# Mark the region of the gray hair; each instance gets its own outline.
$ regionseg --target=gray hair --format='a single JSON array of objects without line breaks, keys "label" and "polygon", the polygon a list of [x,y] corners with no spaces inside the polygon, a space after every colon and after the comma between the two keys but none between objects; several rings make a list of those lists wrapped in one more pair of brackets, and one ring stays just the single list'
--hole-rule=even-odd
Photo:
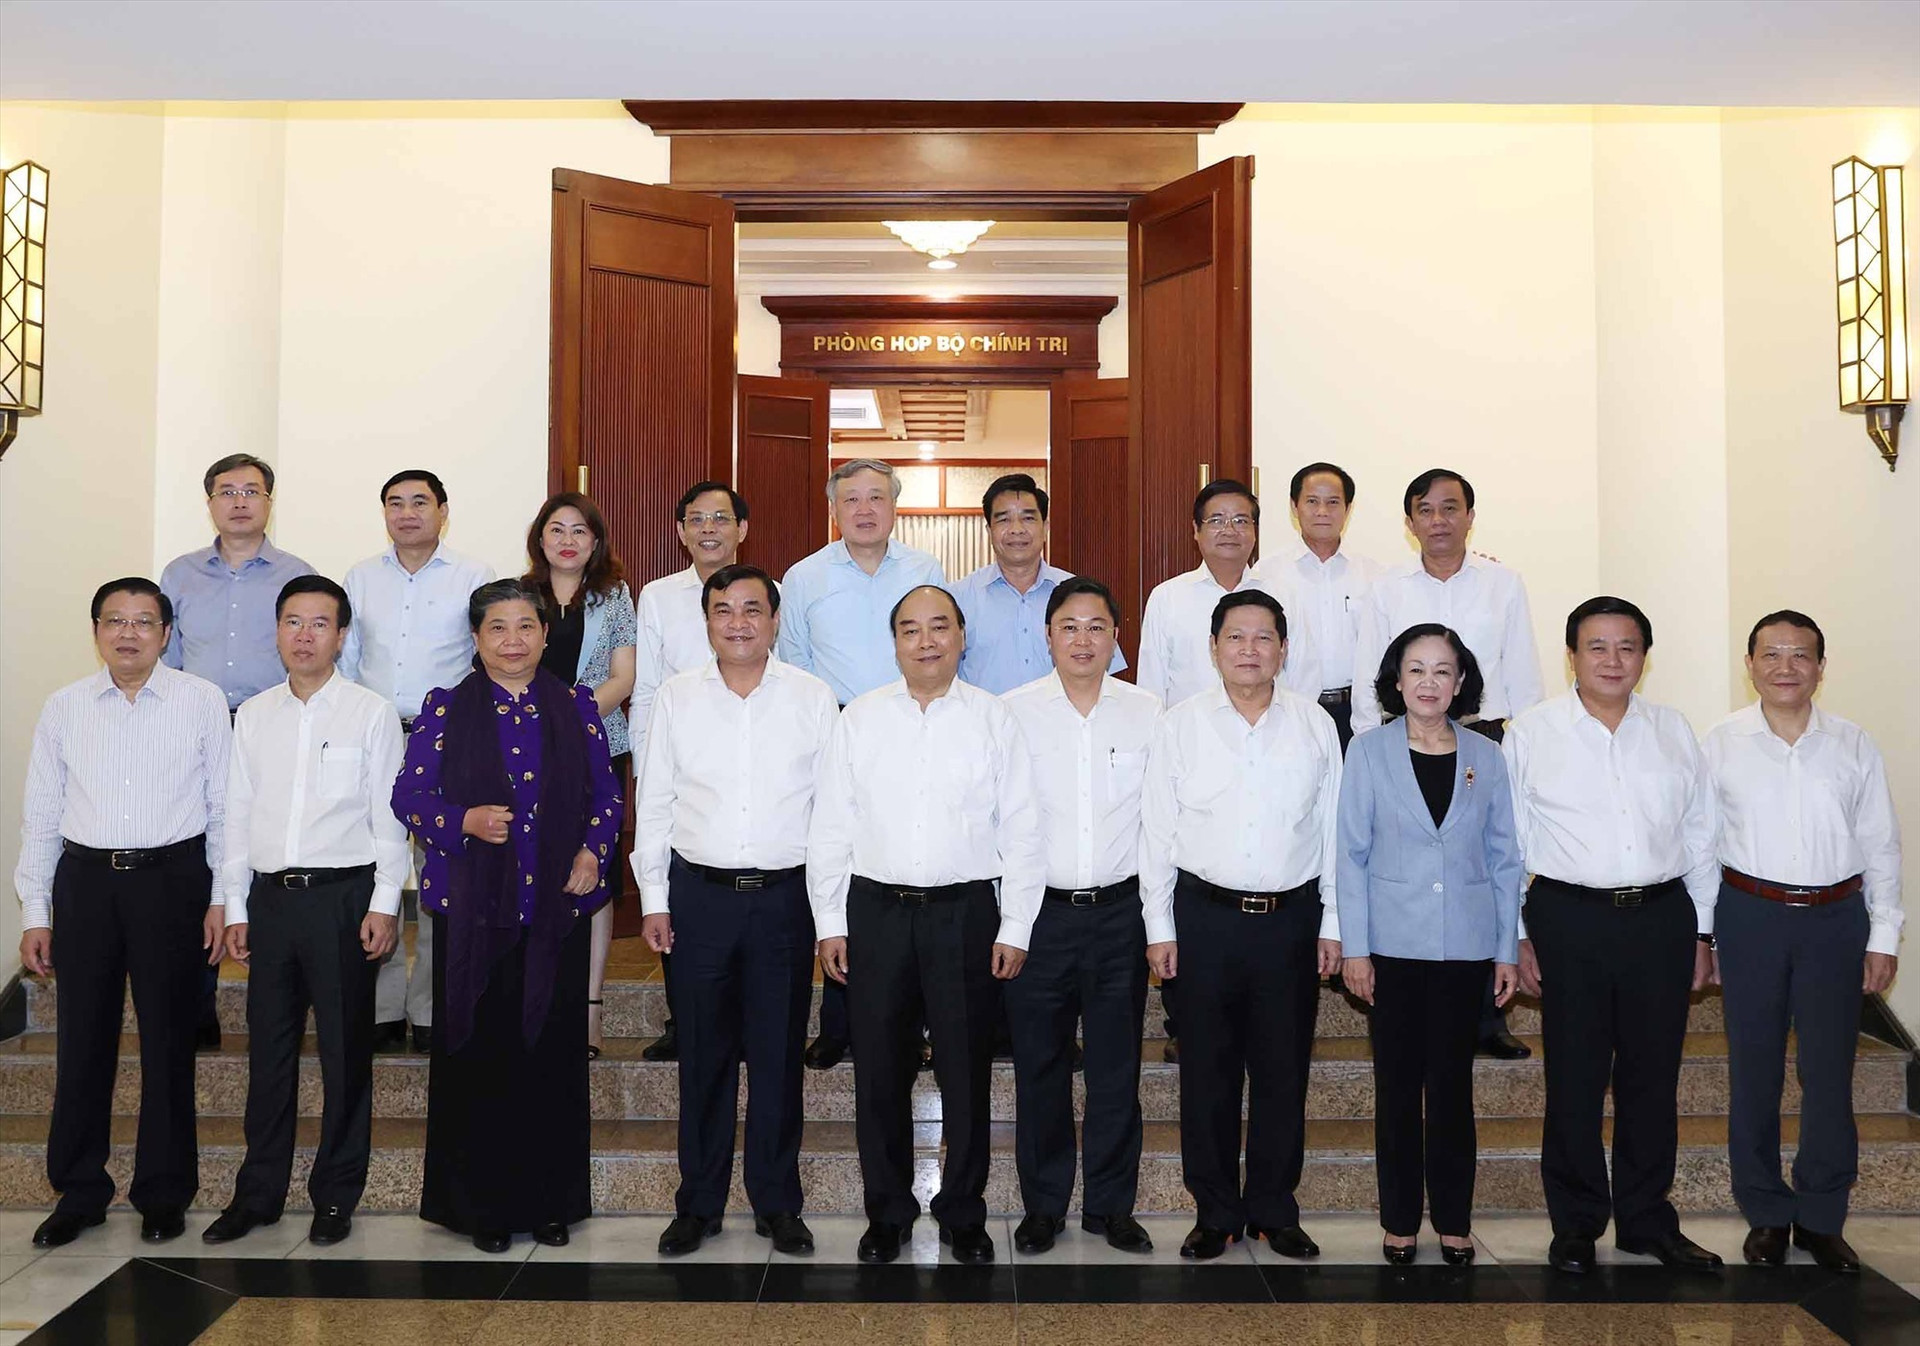
[{"label": "gray hair", "polygon": [[890,465],[877,459],[861,458],[843,463],[832,472],[826,484],[826,496],[830,504],[837,502],[836,489],[839,483],[862,471],[872,471],[883,475],[891,485],[893,500],[897,502],[903,489],[896,470]]}]

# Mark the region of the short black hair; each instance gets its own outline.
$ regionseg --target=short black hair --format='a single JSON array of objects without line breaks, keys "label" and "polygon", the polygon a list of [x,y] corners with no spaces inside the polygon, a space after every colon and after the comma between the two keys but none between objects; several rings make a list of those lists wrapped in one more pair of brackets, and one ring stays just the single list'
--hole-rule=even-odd
[{"label": "short black hair", "polygon": [[396,473],[387,480],[380,489],[379,498],[383,504],[393,487],[403,482],[417,480],[427,484],[439,505],[444,506],[448,503],[448,495],[440,478],[431,471],[423,469],[408,469]]},{"label": "short black hair", "polygon": [[1258,497],[1249,486],[1233,478],[1220,478],[1210,482],[1196,494],[1193,509],[1193,523],[1196,528],[1200,527],[1208,505],[1216,498],[1228,495],[1243,496],[1252,502],[1254,523],[1258,525],[1260,518],[1260,507]]},{"label": "short black hair", "polygon": [[1317,474],[1335,475],[1341,483],[1346,504],[1351,506],[1355,498],[1355,483],[1350,474],[1342,468],[1329,462],[1315,462],[1302,467],[1292,477],[1289,490],[1289,498],[1295,505],[1299,502],[1306,479]]},{"label": "short black hair", "polygon": [[1471,510],[1475,508],[1475,493],[1472,484],[1462,475],[1454,470],[1442,467],[1435,467],[1422,472],[1409,483],[1403,495],[1403,513],[1411,519],[1413,513],[1414,503],[1428,493],[1438,481],[1451,480],[1460,484],[1467,508]]},{"label": "short black hair", "polygon": [[1283,640],[1287,638],[1287,619],[1282,604],[1270,594],[1261,589],[1246,589],[1227,594],[1218,601],[1211,616],[1211,638],[1217,640],[1229,612],[1240,607],[1257,606],[1270,612],[1274,619],[1279,637]]},{"label": "short black hair", "polygon": [[309,574],[296,577],[285,584],[276,599],[275,610],[276,621],[280,618],[289,599],[304,594],[320,594],[333,598],[337,606],[337,627],[342,630],[349,629],[352,621],[351,603],[345,590],[333,580],[319,574]]},{"label": "short black hair", "polygon": [[738,522],[749,521],[748,505],[744,498],[726,483],[710,480],[693,483],[680,497],[675,507],[673,520],[676,524],[684,523],[687,510],[699,496],[711,492],[724,492],[729,498],[730,506]]},{"label": "short black hair", "polygon": [[1478,714],[1484,694],[1484,678],[1477,660],[1462,638],[1453,630],[1439,623],[1420,623],[1406,629],[1393,640],[1384,652],[1374,683],[1374,689],[1381,709],[1387,716],[1398,717],[1408,714],[1404,696],[1397,686],[1402,662],[1408,647],[1417,640],[1428,637],[1439,637],[1448,641],[1455,654],[1458,671],[1455,694],[1447,712],[1451,719],[1460,720]]},{"label": "short black hair", "polygon": [[710,609],[710,599],[714,594],[723,592],[734,584],[749,580],[758,580],[765,586],[769,614],[778,614],[780,603],[779,589],[769,574],[757,566],[737,563],[719,568],[702,584],[701,607],[704,616]]},{"label": "short black hair", "polygon": [[496,580],[477,587],[470,596],[468,611],[470,629],[477,632],[485,620],[488,610],[499,603],[515,601],[526,601],[532,605],[543,628],[550,624],[550,614],[544,598],[537,586],[518,577]]},{"label": "short black hair", "polygon": [[1579,627],[1587,619],[1600,616],[1617,615],[1631,618],[1639,628],[1645,650],[1651,650],[1653,643],[1653,633],[1650,620],[1638,606],[1625,599],[1603,595],[1588,599],[1569,613],[1565,628],[1565,643],[1568,651],[1574,651],[1577,646]]},{"label": "short black hair", "polygon": [[156,598],[158,604],[162,625],[171,628],[174,620],[173,603],[155,582],[144,577],[130,576],[108,581],[96,590],[91,601],[90,616],[93,622],[98,623],[105,599],[117,593],[125,593]]},{"label": "short black hair", "polygon": [[966,627],[965,615],[954,595],[941,585],[924,584],[913,587],[895,603],[889,613],[888,624],[890,633],[896,629],[898,615],[905,602],[915,594],[924,591],[935,591],[947,597],[954,610],[959,628],[964,631]]},{"label": "short black hair", "polygon": [[1084,576],[1075,576],[1057,584],[1049,598],[1044,611],[1043,625],[1049,625],[1058,611],[1066,602],[1075,597],[1090,595],[1101,599],[1106,603],[1116,628],[1121,619],[1117,601],[1108,587],[1096,579]]},{"label": "short black hair", "polygon": [[203,478],[204,493],[209,497],[213,496],[215,480],[223,474],[245,468],[254,468],[262,476],[266,494],[271,495],[274,489],[275,477],[272,467],[262,459],[246,453],[237,453],[223,457],[212,464],[206,471]]},{"label": "short black hair", "polygon": [[1028,473],[1013,473],[1000,476],[989,485],[982,497],[982,514],[988,523],[992,523],[992,506],[997,497],[1006,493],[1029,494],[1036,499],[1039,514],[1043,522],[1047,520],[1049,513],[1049,496]]},{"label": "short black hair", "polygon": [[1759,632],[1766,626],[1780,624],[1812,632],[1816,639],[1816,657],[1823,662],[1825,657],[1825,641],[1823,631],[1811,617],[1797,610],[1783,609],[1762,616],[1753,626],[1747,640],[1747,653],[1750,658],[1756,651]]}]

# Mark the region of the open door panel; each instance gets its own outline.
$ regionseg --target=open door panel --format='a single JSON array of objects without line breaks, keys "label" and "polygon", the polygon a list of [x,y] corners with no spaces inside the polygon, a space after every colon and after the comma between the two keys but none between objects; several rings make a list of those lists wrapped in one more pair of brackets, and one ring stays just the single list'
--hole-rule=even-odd
[{"label": "open door panel", "polygon": [[1050,561],[1061,568],[1102,581],[1112,590],[1121,607],[1120,641],[1131,668],[1137,661],[1141,601],[1138,534],[1129,524],[1129,379],[1057,380],[1051,387]]},{"label": "open door panel", "polygon": [[739,446],[733,482],[751,509],[749,534],[741,549],[741,560],[761,567],[778,580],[797,561],[828,542],[825,492],[829,450],[830,386],[822,380],[741,375],[737,378]]}]

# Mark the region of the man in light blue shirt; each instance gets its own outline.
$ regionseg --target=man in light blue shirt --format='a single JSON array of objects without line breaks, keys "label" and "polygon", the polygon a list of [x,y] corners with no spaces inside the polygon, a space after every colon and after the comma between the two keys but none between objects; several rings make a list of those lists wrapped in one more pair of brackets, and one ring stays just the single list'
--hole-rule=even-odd
[{"label": "man in light blue shirt", "polygon": [[[467,613],[472,590],[495,579],[493,568],[450,551],[439,542],[448,517],[446,489],[436,474],[421,468],[395,473],[380,490],[385,524],[392,545],[384,552],[355,564],[343,582],[354,618],[338,666],[340,673],[393,702],[408,732],[428,690],[457,685],[471,670],[474,645]],[[387,1050],[404,1046],[407,1020],[412,1020],[414,1050],[428,1051],[432,1014],[432,925],[418,920],[412,974],[407,975],[405,935],[381,969],[376,988],[376,1046]]]},{"label": "man in light blue shirt", "polygon": [[[954,585],[952,591],[965,617],[967,642],[958,673],[961,679],[998,696],[1049,674],[1054,669],[1045,631],[1045,609],[1057,584],[1073,576],[1043,560],[1048,533],[1049,496],[1028,473],[1015,473],[998,477],[983,495],[982,510],[995,560]],[[1127,663],[1116,645],[1108,672],[1124,671]]]},{"label": "man in light blue shirt", "polygon": [[[925,585],[945,587],[944,569],[933,555],[891,540],[901,485],[892,466],[874,459],[856,459],[840,465],[830,475],[826,490],[840,538],[791,566],[783,579],[778,658],[824,679],[843,708],[854,698],[900,678],[890,617],[893,608],[910,590]],[[844,984],[829,978],[823,981],[819,1036],[809,1045],[804,1060],[811,1069],[829,1070],[846,1055],[849,1032]]]}]

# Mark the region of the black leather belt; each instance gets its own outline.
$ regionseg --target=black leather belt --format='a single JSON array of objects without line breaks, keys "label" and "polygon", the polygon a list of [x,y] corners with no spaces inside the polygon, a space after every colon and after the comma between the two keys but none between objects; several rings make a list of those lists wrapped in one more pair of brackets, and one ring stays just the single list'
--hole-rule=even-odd
[{"label": "black leather belt", "polygon": [[904,904],[924,905],[930,903],[961,900],[983,893],[992,894],[992,880],[980,880],[917,888],[882,883],[857,875],[851,879],[850,886]]},{"label": "black leather belt", "polygon": [[1176,892],[1183,890],[1222,905],[1233,907],[1246,914],[1269,914],[1279,910],[1291,900],[1299,898],[1318,898],[1318,878],[1312,879],[1294,888],[1279,892],[1254,892],[1232,889],[1211,883],[1181,868],[1177,873]]},{"label": "black leather belt", "polygon": [[1351,703],[1352,697],[1352,690],[1351,686],[1339,688],[1322,690],[1318,695],[1318,702],[1323,705],[1347,705]]},{"label": "black leather belt", "polygon": [[205,839],[202,835],[155,848],[105,849],[84,846],[64,838],[62,844],[64,853],[86,862],[105,866],[117,871],[130,871],[158,867],[173,859],[187,855],[197,849],[204,855]]},{"label": "black leather belt", "polygon": [[1569,883],[1538,874],[1532,885],[1536,888],[1544,884],[1555,890],[1592,901],[1607,903],[1617,908],[1636,908],[1677,891],[1684,892],[1684,882],[1678,877],[1652,884],[1626,887],[1594,887]]},{"label": "black leather belt", "polygon": [[1043,890],[1046,899],[1078,907],[1095,906],[1125,898],[1138,897],[1138,880],[1136,875],[1101,887],[1082,889],[1068,889],[1049,886]]},{"label": "black leather belt", "polygon": [[749,869],[735,870],[708,866],[687,860],[676,852],[674,858],[710,883],[739,892],[757,891],[780,884],[804,873],[804,865],[769,871]]},{"label": "black leather belt", "polygon": [[414,728],[416,723],[416,717],[403,717],[401,720],[401,727],[404,734],[410,734]]},{"label": "black leather belt", "polygon": [[271,886],[289,890],[304,890],[367,876],[375,872],[375,864],[369,863],[363,865],[347,867],[291,869],[269,873],[259,872],[257,877]]}]

